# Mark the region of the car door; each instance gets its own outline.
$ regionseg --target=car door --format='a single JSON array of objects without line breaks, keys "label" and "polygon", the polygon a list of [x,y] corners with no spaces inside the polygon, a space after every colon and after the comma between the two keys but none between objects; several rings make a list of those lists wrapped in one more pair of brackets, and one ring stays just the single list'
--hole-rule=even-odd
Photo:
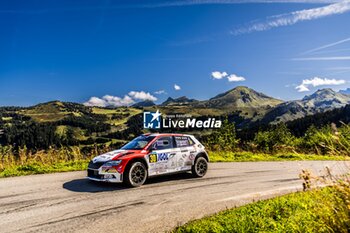
[{"label": "car door", "polygon": [[150,154],[148,155],[149,169],[149,176],[150,176],[169,173],[175,172],[177,167],[177,162],[179,153],[179,149],[174,147],[174,140],[172,136],[165,136],[158,138],[151,146],[152,150]]},{"label": "car door", "polygon": [[178,166],[177,164],[178,170],[191,170],[192,164],[195,156],[195,152],[194,143],[190,137],[186,136],[175,136],[175,142],[176,146],[179,150],[180,151],[180,155],[178,159]]}]

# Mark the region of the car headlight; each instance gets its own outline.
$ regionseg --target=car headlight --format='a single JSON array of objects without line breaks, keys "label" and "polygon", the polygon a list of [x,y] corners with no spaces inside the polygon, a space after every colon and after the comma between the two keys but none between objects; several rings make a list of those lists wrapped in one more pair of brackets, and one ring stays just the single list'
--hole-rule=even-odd
[{"label": "car headlight", "polygon": [[114,160],[106,162],[103,166],[117,166],[123,161],[121,160]]}]

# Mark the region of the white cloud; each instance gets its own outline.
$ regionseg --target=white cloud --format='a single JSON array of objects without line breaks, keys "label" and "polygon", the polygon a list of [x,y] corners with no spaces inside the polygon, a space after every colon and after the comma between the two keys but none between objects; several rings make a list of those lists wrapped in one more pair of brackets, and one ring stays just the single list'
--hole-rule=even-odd
[{"label": "white cloud", "polygon": [[106,105],[106,101],[97,97],[92,97],[88,100],[90,101],[85,102],[84,105],[87,106],[92,106],[105,107]]},{"label": "white cloud", "polygon": [[107,95],[103,96],[103,98],[106,102],[106,106],[127,106],[132,104],[136,102],[130,97],[131,96],[125,95],[123,98],[115,96]]},{"label": "white cloud", "polygon": [[227,72],[225,72],[215,71],[211,73],[212,78],[215,79],[221,79],[227,76],[228,76]]},{"label": "white cloud", "polygon": [[337,80],[338,79],[332,79],[315,77],[312,79],[306,79],[302,81],[302,83],[294,88],[298,90],[298,92],[302,92],[309,91],[309,86],[318,87],[316,86],[331,85],[338,85],[345,84],[346,82],[346,81],[341,79]]},{"label": "white cloud", "polygon": [[106,95],[101,98],[97,97],[91,97],[88,101],[83,104],[86,106],[95,106],[104,107],[111,106],[115,107],[124,106],[129,106],[133,104],[138,100],[144,101],[146,100],[155,101],[158,99],[157,98],[150,94],[143,91],[130,91],[128,95],[126,95],[123,97],[114,96],[110,95]]},{"label": "white cloud", "polygon": [[334,67],[329,67],[324,70],[337,71],[345,71],[350,70],[350,66],[338,66]]},{"label": "white cloud", "polygon": [[175,84],[174,83],[174,88],[176,91],[181,90],[181,87],[179,85]]},{"label": "white cloud", "polygon": [[159,90],[157,91],[156,91],[153,93],[159,95],[164,94],[168,94],[164,91],[166,90]]},{"label": "white cloud", "polygon": [[303,53],[306,54],[312,53],[314,52],[328,48],[333,47],[337,45],[345,43],[349,41],[350,41],[350,37],[342,40],[341,40],[331,43],[325,45],[309,50]]},{"label": "white cloud", "polygon": [[185,0],[179,1],[181,0],[173,1],[175,0],[171,1],[167,1],[159,3],[149,4],[139,5],[138,7],[150,8],[167,7],[193,6],[194,5],[213,5],[220,4],[218,5],[235,4],[239,4],[260,3],[309,3],[316,4],[333,3],[342,1],[340,0]]},{"label": "white cloud", "polygon": [[340,2],[321,7],[302,10],[274,16],[268,17],[265,21],[256,23],[255,22],[251,24],[246,27],[240,28],[232,32],[232,34],[236,35],[258,31],[263,31],[282,26],[286,26],[295,24],[299,22],[313,20],[328,16],[339,14],[342,14],[350,10],[350,0],[346,0],[341,2]]},{"label": "white cloud", "polygon": [[235,74],[229,74],[226,72],[215,71],[211,73],[212,78],[215,79],[219,80],[225,78],[230,82],[234,82],[245,81],[245,78],[241,76],[239,76]]},{"label": "white cloud", "polygon": [[130,97],[131,96],[126,95],[122,98],[116,96],[106,95],[102,97],[104,98],[102,99],[106,100],[107,105],[105,106],[127,106],[132,104],[136,102]]},{"label": "white cloud", "polygon": [[131,96],[126,95],[122,98],[116,96],[106,95],[101,98],[95,97],[91,97],[90,100],[84,103],[85,106],[95,106],[104,107],[111,106],[116,107],[123,106],[127,106],[132,104],[136,102],[130,97]]},{"label": "white cloud", "polygon": [[230,74],[232,75],[227,76],[228,81],[230,82],[234,82],[245,81],[245,78],[241,76],[238,76],[234,74]]},{"label": "white cloud", "polygon": [[42,14],[62,12],[82,11],[91,10],[108,10],[119,9],[150,8],[177,7],[181,7],[201,5],[220,5],[239,4],[243,4],[260,3],[264,4],[279,3],[296,3],[319,4],[327,4],[340,2],[343,0],[171,0],[173,1],[167,0],[169,1],[161,1],[153,3],[144,3],[143,4],[141,0],[140,3],[120,4],[116,4],[112,6],[91,6],[63,8],[57,9],[56,8],[41,10],[16,10],[0,9],[0,13],[13,14]]},{"label": "white cloud", "polygon": [[129,96],[133,98],[133,99],[145,101],[146,100],[152,101],[156,101],[157,99],[156,97],[147,92],[147,93],[143,91],[137,92],[139,91],[131,91],[130,93],[129,91]]},{"label": "white cloud", "polygon": [[294,89],[297,89],[299,93],[300,92],[303,92],[310,91],[308,87],[305,85],[302,84],[298,86]]},{"label": "white cloud", "polygon": [[291,60],[296,61],[324,61],[341,60],[350,60],[350,56],[335,56],[331,57],[314,57],[298,58],[294,58]]}]

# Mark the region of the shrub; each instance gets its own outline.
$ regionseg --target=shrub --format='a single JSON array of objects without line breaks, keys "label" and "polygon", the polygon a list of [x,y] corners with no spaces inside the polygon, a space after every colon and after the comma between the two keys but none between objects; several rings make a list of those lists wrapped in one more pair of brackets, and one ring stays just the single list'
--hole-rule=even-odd
[{"label": "shrub", "polygon": [[240,140],[236,138],[236,132],[234,123],[230,123],[226,117],[223,121],[222,126],[221,128],[213,132],[211,135],[206,138],[206,143],[205,141],[206,146],[213,150],[220,150],[233,151],[237,149],[239,141]]},{"label": "shrub", "polygon": [[265,152],[274,153],[280,151],[280,152],[289,151],[293,151],[297,142],[296,138],[295,138],[287,127],[284,123],[280,123],[272,128],[272,129],[265,131],[261,131],[257,132],[255,136],[253,141],[256,146],[258,150]]}]

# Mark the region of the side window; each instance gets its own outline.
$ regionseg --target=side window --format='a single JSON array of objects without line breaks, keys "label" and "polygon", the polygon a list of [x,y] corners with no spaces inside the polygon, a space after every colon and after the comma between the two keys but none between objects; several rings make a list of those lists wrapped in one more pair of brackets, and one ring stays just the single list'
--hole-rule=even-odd
[{"label": "side window", "polygon": [[177,148],[178,147],[185,147],[192,146],[194,143],[192,139],[186,136],[175,136],[175,140]]},{"label": "side window", "polygon": [[160,150],[169,149],[174,147],[173,145],[173,141],[172,137],[162,137],[160,138],[153,144],[152,148],[155,150]]}]

